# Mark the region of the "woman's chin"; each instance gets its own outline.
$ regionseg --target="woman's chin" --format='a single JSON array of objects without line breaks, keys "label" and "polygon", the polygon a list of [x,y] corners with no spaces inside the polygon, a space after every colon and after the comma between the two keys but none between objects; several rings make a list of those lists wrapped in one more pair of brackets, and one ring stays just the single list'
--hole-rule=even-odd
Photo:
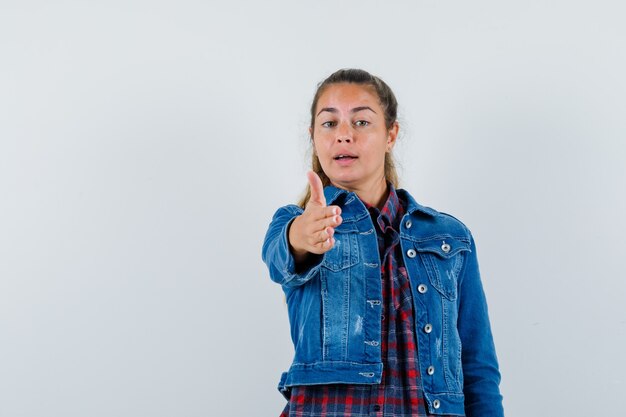
[{"label": "woman's chin", "polygon": [[345,189],[351,191],[352,191],[359,182],[360,179],[358,177],[350,176],[341,176],[337,177],[328,177],[333,185],[339,188]]}]

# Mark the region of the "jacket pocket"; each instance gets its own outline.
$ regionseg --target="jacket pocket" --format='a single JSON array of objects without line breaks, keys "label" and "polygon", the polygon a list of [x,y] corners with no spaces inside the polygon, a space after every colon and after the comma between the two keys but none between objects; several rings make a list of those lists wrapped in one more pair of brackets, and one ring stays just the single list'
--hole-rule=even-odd
[{"label": "jacket pocket", "polygon": [[359,254],[357,238],[357,230],[353,227],[340,225],[335,231],[334,237],[335,239],[335,246],[329,251],[325,253],[322,265],[332,271],[336,272],[354,265],[359,262]]},{"label": "jacket pocket", "polygon": [[458,279],[465,257],[465,253],[470,251],[470,245],[469,241],[459,239],[447,236],[443,236],[416,242],[416,249],[419,253],[430,280],[432,286],[436,288],[445,298],[452,301],[456,300],[458,295]]}]

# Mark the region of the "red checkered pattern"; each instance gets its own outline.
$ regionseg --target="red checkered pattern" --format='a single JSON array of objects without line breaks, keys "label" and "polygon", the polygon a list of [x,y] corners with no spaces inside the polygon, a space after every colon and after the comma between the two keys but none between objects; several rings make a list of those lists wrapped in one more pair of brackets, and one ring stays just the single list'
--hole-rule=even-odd
[{"label": "red checkered pattern", "polygon": [[400,221],[405,212],[404,203],[400,201],[391,184],[389,196],[382,210],[366,204],[376,228],[380,252],[383,306],[381,344],[383,368],[382,381],[380,385],[358,385],[338,384],[315,386],[297,386],[292,388],[291,397],[280,417],[422,417],[431,415],[426,411],[419,371],[411,287],[403,261],[398,230]]}]

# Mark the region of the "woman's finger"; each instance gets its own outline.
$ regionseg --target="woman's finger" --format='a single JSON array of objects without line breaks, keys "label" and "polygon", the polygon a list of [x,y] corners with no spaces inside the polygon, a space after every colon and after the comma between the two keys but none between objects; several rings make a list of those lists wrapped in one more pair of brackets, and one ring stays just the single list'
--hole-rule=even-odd
[{"label": "woman's finger", "polygon": [[341,214],[341,209],[337,206],[320,207],[318,206],[311,206],[311,208],[307,208],[310,215],[313,220],[318,220],[330,217]]},{"label": "woman's finger", "polygon": [[341,216],[333,216],[331,217],[315,221],[312,227],[315,231],[320,231],[329,228],[334,228],[340,225],[342,221],[342,220]]},{"label": "woman's finger", "polygon": [[324,252],[326,252],[331,249],[334,245],[335,243],[335,239],[332,237],[331,237],[320,244]]},{"label": "woman's finger", "polygon": [[320,231],[315,235],[315,244],[318,244],[326,241],[333,236],[328,231],[329,227],[325,229]]}]

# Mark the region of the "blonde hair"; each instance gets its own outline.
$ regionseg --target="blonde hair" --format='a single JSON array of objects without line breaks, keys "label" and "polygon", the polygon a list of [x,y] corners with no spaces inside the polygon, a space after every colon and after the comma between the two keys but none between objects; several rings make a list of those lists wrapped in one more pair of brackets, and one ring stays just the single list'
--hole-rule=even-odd
[{"label": "blonde hair", "polygon": [[[311,107],[311,119],[310,126],[313,132],[315,116],[315,112],[319,98],[328,86],[335,84],[344,83],[351,83],[369,86],[373,89],[377,96],[384,112],[386,127],[389,131],[397,120],[397,109],[398,105],[394,94],[388,85],[380,78],[360,69],[342,69],[333,73],[318,85]],[[385,179],[396,188],[400,186],[395,161],[393,156],[390,152],[385,154],[384,169]],[[330,180],[323,170],[318,157],[313,150],[312,155],[311,168],[320,178],[324,187],[331,184]],[[299,200],[298,205],[304,209],[310,198],[311,194],[310,186],[307,184],[303,197]],[[311,136],[311,145],[314,139]]]}]

